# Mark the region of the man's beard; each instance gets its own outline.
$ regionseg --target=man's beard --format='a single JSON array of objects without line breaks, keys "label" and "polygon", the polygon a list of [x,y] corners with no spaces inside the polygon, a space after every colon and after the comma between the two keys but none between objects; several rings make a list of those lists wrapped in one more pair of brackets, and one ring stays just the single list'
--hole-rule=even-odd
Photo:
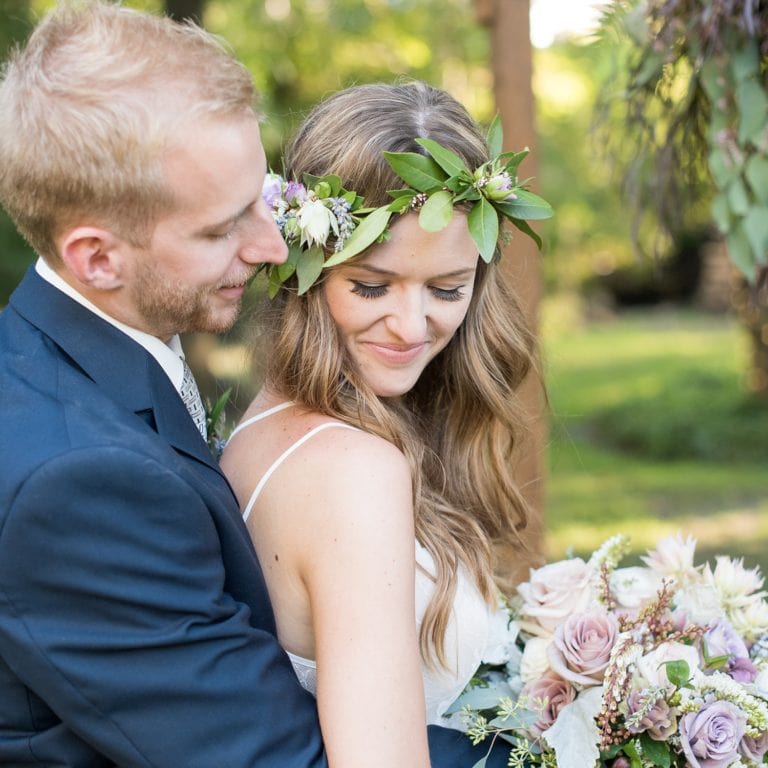
[{"label": "man's beard", "polygon": [[196,332],[223,333],[233,326],[240,312],[241,302],[227,306],[219,305],[214,295],[219,286],[201,286],[191,287],[179,282],[170,282],[151,264],[143,264],[138,268],[132,286],[132,298],[141,315],[154,334],[163,337],[179,333]]}]

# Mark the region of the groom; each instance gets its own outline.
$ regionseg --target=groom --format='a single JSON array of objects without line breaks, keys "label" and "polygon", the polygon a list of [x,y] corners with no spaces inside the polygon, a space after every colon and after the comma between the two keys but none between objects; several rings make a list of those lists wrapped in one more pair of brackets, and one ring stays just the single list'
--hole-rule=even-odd
[{"label": "groom", "polygon": [[[302,689],[275,638],[275,626],[263,579],[234,497],[205,444],[205,417],[177,337],[183,331],[225,331],[236,320],[245,286],[260,263],[282,263],[286,248],[260,196],[266,169],[249,73],[213,38],[195,27],[98,2],[60,8],[40,23],[24,50],[13,57],[0,84],[0,200],[39,255],[0,318],[0,765],[92,768],[111,765],[174,768],[316,767],[326,765],[313,699]],[[456,731],[430,728],[433,766],[470,768],[484,754]]]}]

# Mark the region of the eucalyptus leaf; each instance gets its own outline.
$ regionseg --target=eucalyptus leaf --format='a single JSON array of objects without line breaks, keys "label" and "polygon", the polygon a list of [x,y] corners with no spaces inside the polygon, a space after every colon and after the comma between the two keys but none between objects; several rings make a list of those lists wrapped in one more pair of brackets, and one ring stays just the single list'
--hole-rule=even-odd
[{"label": "eucalyptus leaf", "polygon": [[472,206],[467,218],[469,232],[479,251],[481,258],[488,264],[493,258],[497,245],[499,230],[498,214],[494,206],[483,197]]},{"label": "eucalyptus leaf", "polygon": [[314,245],[306,250],[297,265],[296,270],[298,281],[298,294],[301,295],[305,293],[317,279],[322,271],[324,260],[324,254],[323,250],[320,246]]},{"label": "eucalyptus leaf", "polygon": [[768,255],[768,206],[752,206],[745,217],[742,223],[743,230],[751,246],[755,262],[765,262]]},{"label": "eucalyptus leaf", "polygon": [[450,706],[444,714],[448,715],[459,711],[467,706],[475,711],[498,710],[502,699],[513,696],[513,691],[507,683],[487,686],[477,686],[464,691]]},{"label": "eucalyptus leaf", "polygon": [[411,187],[420,192],[428,192],[442,187],[447,176],[441,167],[430,157],[408,152],[403,153],[383,152],[385,158],[398,176]]},{"label": "eucalyptus leaf", "polygon": [[453,196],[449,191],[442,190],[433,194],[426,200],[419,213],[419,223],[422,229],[429,232],[436,232],[445,228],[451,221],[453,214]]},{"label": "eucalyptus leaf", "polygon": [[365,218],[361,222],[355,229],[342,250],[336,253],[326,260],[324,266],[329,267],[339,264],[360,253],[377,241],[387,227],[392,213],[386,206],[376,209]]},{"label": "eucalyptus leaf", "polygon": [[489,155],[492,159],[501,154],[503,146],[503,130],[500,116],[497,112],[489,127],[486,139]]},{"label": "eucalyptus leaf", "polygon": [[745,176],[758,202],[764,205],[768,205],[768,156],[755,154],[747,162],[745,169]]},{"label": "eucalyptus leaf", "polygon": [[762,86],[755,80],[744,80],[737,85],[736,96],[740,117],[738,135],[738,142],[743,146],[749,141],[756,142],[762,133],[768,119],[768,98]]},{"label": "eucalyptus leaf", "polygon": [[472,767],[473,768],[486,768],[488,758],[488,754],[482,758],[482,759],[475,763]]},{"label": "eucalyptus leaf", "polygon": [[537,195],[526,190],[518,190],[514,193],[517,195],[517,199],[500,202],[496,204],[499,210],[511,217],[519,219],[534,220],[543,220],[553,217],[553,210],[550,204],[542,198]]},{"label": "eucalyptus leaf", "polygon": [[417,138],[416,143],[425,148],[431,156],[449,176],[454,176],[463,172],[468,174],[470,172],[465,163],[456,153],[442,146],[433,140],[426,138]]}]

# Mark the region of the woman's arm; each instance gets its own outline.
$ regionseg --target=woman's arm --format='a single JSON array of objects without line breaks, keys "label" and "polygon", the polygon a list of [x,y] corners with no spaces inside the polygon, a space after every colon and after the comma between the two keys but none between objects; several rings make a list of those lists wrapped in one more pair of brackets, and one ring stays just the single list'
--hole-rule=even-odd
[{"label": "woman's arm", "polygon": [[332,429],[312,441],[312,450],[306,453],[296,492],[304,497],[300,554],[297,564],[310,598],[318,669],[318,707],[330,768],[358,768],[362,763],[369,768],[427,768],[429,764],[422,677],[415,620],[415,544],[410,470],[405,458],[394,446],[370,434]]}]

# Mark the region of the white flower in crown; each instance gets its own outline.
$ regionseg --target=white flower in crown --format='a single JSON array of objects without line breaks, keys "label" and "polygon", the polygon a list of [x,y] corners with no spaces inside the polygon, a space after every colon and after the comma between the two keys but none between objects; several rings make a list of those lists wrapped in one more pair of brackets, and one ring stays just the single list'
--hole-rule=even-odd
[{"label": "white flower in crown", "polygon": [[296,216],[298,225],[301,231],[301,245],[313,245],[324,246],[332,229],[338,237],[338,224],[336,218],[320,199],[314,198],[309,198],[300,207]]},{"label": "white flower in crown", "polygon": [[679,533],[674,536],[668,537],[660,541],[654,550],[649,550],[648,555],[641,558],[646,565],[654,571],[664,576],[676,577],[679,583],[683,583],[697,576],[697,570],[693,565],[696,543],[692,536],[684,537]]},{"label": "white flower in crown", "polygon": [[[743,606],[750,602],[750,596],[762,588],[764,583],[759,568],[748,569],[744,567],[742,558],[737,560],[726,556],[717,556],[714,570],[708,563],[703,572],[704,581],[717,591],[725,608],[729,609]],[[758,594],[761,597],[766,593],[762,592]]]}]

